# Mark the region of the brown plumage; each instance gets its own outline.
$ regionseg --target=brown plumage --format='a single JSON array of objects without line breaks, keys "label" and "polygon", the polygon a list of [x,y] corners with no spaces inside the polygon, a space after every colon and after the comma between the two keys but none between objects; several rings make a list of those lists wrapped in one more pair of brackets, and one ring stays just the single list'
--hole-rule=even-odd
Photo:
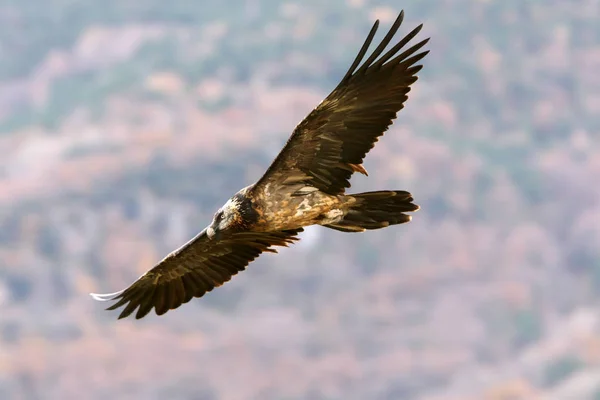
[{"label": "brown plumage", "polygon": [[304,176],[303,182],[311,185],[326,193],[334,195],[341,194],[350,186],[349,179],[356,170],[366,172],[361,164],[366,154],[392,123],[398,111],[402,109],[411,85],[417,80],[416,73],[422,69],[422,65],[416,65],[428,52],[417,53],[430,39],[425,39],[397,55],[395,54],[420,32],[422,25],[418,26],[377,60],[398,29],[403,19],[402,11],[391,29],[368,59],[359,67],[360,62],[366,53],[380,22],[376,21],[352,65],[339,84],[295,129],[285,146],[264,175],[256,184],[257,189],[268,183],[280,183],[288,179],[288,174],[302,172]]},{"label": "brown plumage", "polygon": [[369,57],[362,63],[380,22],[375,23],[352,65],[337,87],[295,128],[287,143],[263,176],[254,184],[239,191],[216,213],[211,224],[187,243],[173,252],[123,291],[106,295],[91,294],[98,300],[115,300],[110,310],[125,306],[118,318],[124,318],[135,312],[135,318],[142,318],[153,309],[160,315],[206,293],[229,280],[263,252],[277,252],[272,246],[286,246],[297,240],[302,227],[317,224],[344,232],[360,232],[370,229],[377,229],[410,221],[410,216],[404,213],[418,210],[410,193],[405,191],[381,191],[347,195],[344,190],[350,186],[349,180],[354,171],[368,175],[362,164],[364,157],[389,127],[406,100],[410,87],[417,79],[416,73],[423,67],[417,63],[428,53],[420,51],[429,39],[402,50],[421,31],[421,24],[383,54],[402,22],[405,13],[401,12],[388,33]]}]

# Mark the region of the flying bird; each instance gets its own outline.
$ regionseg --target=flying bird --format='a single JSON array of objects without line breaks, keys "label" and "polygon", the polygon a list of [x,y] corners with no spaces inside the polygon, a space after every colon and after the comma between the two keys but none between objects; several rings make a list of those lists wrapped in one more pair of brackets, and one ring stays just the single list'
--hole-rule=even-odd
[{"label": "flying bird", "polygon": [[181,247],[171,253],[124,290],[110,294],[90,294],[97,300],[114,302],[107,310],[123,307],[119,319],[135,314],[136,319],[143,318],[154,308],[156,314],[161,315],[188,302],[194,297],[200,297],[229,280],[263,252],[277,252],[273,246],[286,246],[295,242],[305,226],[318,225],[344,232],[361,232],[409,222],[412,218],[405,213],[420,209],[409,192],[401,190],[390,190],[351,194],[344,193],[350,186],[349,179],[354,172],[368,175],[362,163],[365,156],[392,123],[403,106],[422,66],[418,64],[429,51],[421,51],[429,39],[423,40],[407,48],[407,44],[421,31],[422,23],[384,53],[402,23],[404,16],[403,10],[375,50],[362,62],[379,26],[379,21],[375,22],[358,54],[336,88],[296,126],[288,141],[264,174],[257,182],[240,190],[215,213],[211,224]]}]

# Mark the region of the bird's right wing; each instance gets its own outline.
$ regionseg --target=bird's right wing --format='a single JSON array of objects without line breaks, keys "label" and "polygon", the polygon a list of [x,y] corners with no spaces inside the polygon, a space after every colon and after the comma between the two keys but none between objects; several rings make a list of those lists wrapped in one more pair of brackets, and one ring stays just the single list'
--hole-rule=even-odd
[{"label": "bird's right wing", "polygon": [[122,291],[110,294],[90,294],[98,301],[117,301],[107,309],[112,310],[125,306],[118,319],[129,317],[137,308],[136,319],[143,318],[154,308],[157,315],[161,315],[186,303],[193,297],[199,297],[230,280],[232,276],[245,269],[247,265],[263,252],[278,252],[270,246],[286,246],[299,239],[296,235],[303,230],[299,229],[276,232],[246,232],[234,233],[219,240],[210,240],[206,234],[206,229],[180,248],[171,253],[157,265],[144,274],[130,286]]},{"label": "bird's right wing", "polygon": [[391,43],[402,22],[405,13],[401,13],[381,42],[366,60],[362,62],[374,37],[379,21],[375,23],[349,70],[338,85],[295,129],[285,146],[253,189],[259,191],[282,185],[303,183],[331,195],[340,195],[350,186],[349,179],[354,172],[360,172],[366,175],[366,171],[361,165],[365,156],[392,123],[398,111],[402,109],[411,86],[417,79],[417,74],[423,66],[418,63],[429,51],[420,51],[429,39],[423,40],[407,48],[408,43],[421,31],[422,24],[418,26],[384,53],[385,48]]}]

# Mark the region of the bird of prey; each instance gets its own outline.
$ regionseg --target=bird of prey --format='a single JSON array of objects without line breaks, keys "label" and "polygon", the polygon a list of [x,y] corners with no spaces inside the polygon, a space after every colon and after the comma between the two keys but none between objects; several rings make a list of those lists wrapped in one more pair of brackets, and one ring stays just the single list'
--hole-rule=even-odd
[{"label": "bird of prey", "polygon": [[407,48],[407,44],[420,32],[422,23],[384,53],[402,23],[404,15],[403,10],[380,43],[362,63],[379,25],[376,21],[352,64],[335,89],[296,126],[288,141],[264,174],[257,182],[240,190],[216,212],[210,225],[181,247],[171,253],[127,288],[112,294],[91,294],[96,300],[115,301],[107,310],[112,310],[125,306],[118,319],[128,317],[134,312],[137,319],[143,318],[154,308],[157,316],[188,302],[194,297],[200,297],[229,280],[263,252],[277,252],[272,246],[286,246],[297,240],[304,227],[316,224],[343,232],[361,232],[409,222],[411,217],[404,213],[419,210],[409,191],[389,190],[346,195],[351,175],[355,172],[368,175],[362,163],[365,156],[392,123],[403,106],[422,66],[418,64],[429,51],[421,51],[429,39],[423,40]]}]

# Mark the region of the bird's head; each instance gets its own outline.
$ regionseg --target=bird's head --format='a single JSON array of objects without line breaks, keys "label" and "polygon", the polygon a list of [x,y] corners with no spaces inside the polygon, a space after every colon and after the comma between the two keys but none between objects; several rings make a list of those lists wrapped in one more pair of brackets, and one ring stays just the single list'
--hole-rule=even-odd
[{"label": "bird's head", "polygon": [[235,229],[243,225],[243,218],[240,209],[240,203],[236,197],[234,196],[225,203],[214,215],[212,223],[207,229],[207,234],[210,239],[216,238],[217,239],[224,233]]}]

